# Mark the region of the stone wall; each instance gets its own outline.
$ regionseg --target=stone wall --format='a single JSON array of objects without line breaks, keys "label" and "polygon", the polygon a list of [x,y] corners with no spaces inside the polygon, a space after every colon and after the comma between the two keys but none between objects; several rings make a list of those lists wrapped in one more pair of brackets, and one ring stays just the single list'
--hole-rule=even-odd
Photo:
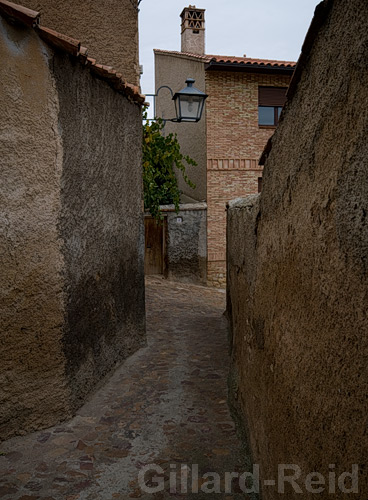
[{"label": "stone wall", "polygon": [[13,2],[41,12],[43,25],[79,40],[88,48],[88,55],[98,60],[100,64],[110,65],[120,72],[127,81],[135,85],[139,85],[139,62],[138,17],[137,0],[106,0],[102,2],[97,0],[86,0],[82,2],[76,2],[72,0],[57,1],[53,0],[17,0]]},{"label": "stone wall", "polygon": [[278,493],[276,487],[263,487],[263,499],[314,498],[316,494],[307,491],[304,480],[307,474],[317,470],[328,479],[320,498],[346,498],[336,484],[336,493],[329,495],[328,473],[352,472],[352,464],[359,464],[359,494],[350,496],[364,498],[368,490],[366,452],[368,445],[366,426],[368,383],[367,361],[368,347],[367,291],[368,287],[367,263],[368,233],[366,215],[368,210],[367,147],[368,126],[367,63],[368,4],[364,0],[322,2],[317,10],[289,91],[286,109],[268,151],[260,200],[246,198],[231,205],[228,212],[228,310],[231,322],[233,369],[238,381],[236,395],[248,428],[254,463],[260,463],[263,479],[277,478],[278,464],[295,464],[301,468],[300,484],[303,495],[296,493],[288,483],[284,494]]},{"label": "stone wall", "polygon": [[207,259],[206,230],[206,204],[182,204],[178,214],[174,211],[167,211],[167,253],[166,272],[169,279],[193,283],[206,284]]},{"label": "stone wall", "polygon": [[3,300],[1,313],[2,359],[0,370],[0,439],[51,425],[70,416],[109,371],[144,342],[145,318],[144,314],[143,237],[143,217],[141,210],[141,107],[118,93],[104,80],[93,76],[88,66],[81,65],[77,58],[52,48],[41,40],[34,30],[10,24],[0,17],[1,90],[0,95],[0,158],[3,174],[2,202],[3,208],[1,225],[6,229],[1,239]]}]

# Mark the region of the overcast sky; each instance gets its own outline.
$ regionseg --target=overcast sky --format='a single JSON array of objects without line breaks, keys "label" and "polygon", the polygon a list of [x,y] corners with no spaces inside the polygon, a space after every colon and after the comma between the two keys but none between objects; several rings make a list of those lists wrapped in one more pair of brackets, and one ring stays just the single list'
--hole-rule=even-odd
[{"label": "overcast sky", "polygon": [[143,93],[154,93],[154,63],[153,52],[154,48],[180,51],[180,14],[184,7],[195,4],[199,8],[206,9],[205,17],[206,23],[206,53],[233,56],[243,56],[268,59],[297,60],[299,56],[302,43],[312,18],[315,7],[320,1],[316,0],[187,0],[142,0],[140,6],[140,26],[139,30],[140,42],[140,63],[144,68],[144,72],[141,82]]}]

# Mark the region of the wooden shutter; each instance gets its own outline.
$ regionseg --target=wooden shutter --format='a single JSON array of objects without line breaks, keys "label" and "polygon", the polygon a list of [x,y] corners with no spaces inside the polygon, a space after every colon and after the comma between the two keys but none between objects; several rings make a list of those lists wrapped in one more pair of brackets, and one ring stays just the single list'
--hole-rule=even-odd
[{"label": "wooden shutter", "polygon": [[259,106],[283,106],[286,100],[286,95],[287,87],[259,87]]}]

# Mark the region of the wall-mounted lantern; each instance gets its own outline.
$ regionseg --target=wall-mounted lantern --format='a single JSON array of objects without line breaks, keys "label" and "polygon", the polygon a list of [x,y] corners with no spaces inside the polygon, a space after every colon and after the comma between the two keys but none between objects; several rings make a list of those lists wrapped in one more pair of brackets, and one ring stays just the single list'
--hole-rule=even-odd
[{"label": "wall-mounted lantern", "polygon": [[205,100],[208,96],[203,92],[193,86],[195,80],[189,77],[186,81],[187,86],[183,89],[176,93],[173,97],[175,104],[176,113],[178,122],[198,122],[201,118],[204,106]]},{"label": "wall-mounted lantern", "polygon": [[186,82],[187,86],[174,94],[171,88],[165,85],[158,88],[155,94],[147,94],[147,96],[154,97],[154,115],[156,118],[156,98],[160,90],[164,88],[168,89],[170,92],[175,104],[176,116],[175,118],[167,119],[163,119],[164,122],[168,121],[181,123],[182,122],[190,122],[197,123],[201,118],[205,101],[208,95],[193,86],[195,80],[191,78],[187,78]]}]

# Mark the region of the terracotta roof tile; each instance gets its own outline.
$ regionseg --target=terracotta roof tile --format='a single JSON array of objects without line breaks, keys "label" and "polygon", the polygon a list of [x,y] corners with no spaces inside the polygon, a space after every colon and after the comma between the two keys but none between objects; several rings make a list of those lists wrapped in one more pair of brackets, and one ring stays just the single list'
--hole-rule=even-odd
[{"label": "terracotta roof tile", "polygon": [[210,62],[225,63],[237,64],[244,65],[250,65],[278,67],[288,67],[293,68],[296,66],[296,62],[291,61],[273,60],[242,57],[230,56],[209,55]]},{"label": "terracotta roof tile", "polygon": [[143,105],[145,101],[145,96],[141,94],[139,88],[128,83],[123,79],[121,73],[117,73],[111,66],[101,65],[96,63],[94,59],[87,58],[90,68],[91,72],[95,74],[106,81],[117,91],[122,93],[134,101],[141,105]]},{"label": "terracotta roof tile", "polygon": [[89,57],[87,57],[87,61],[88,65],[95,65],[97,61],[96,60],[96,59]]},{"label": "terracotta roof tile", "polygon": [[189,57],[205,61],[203,62],[208,62],[210,61],[210,57],[206,55],[202,55],[191,53],[185,52],[173,51],[158,49],[154,49],[154,53],[160,54],[164,54],[185,57]]},{"label": "terracotta roof tile", "polygon": [[2,0],[0,3],[0,13],[5,15],[26,25],[27,26],[34,27],[39,24],[40,13],[16,4],[10,2],[6,0]]},{"label": "terracotta roof tile", "polygon": [[79,41],[70,37],[66,36],[48,28],[42,27],[40,26],[36,28],[39,35],[43,40],[60,49],[75,56],[78,56],[80,52],[80,47],[81,45]]},{"label": "terracotta roof tile", "polygon": [[87,65],[88,51],[89,50],[85,47],[81,46],[79,50],[79,55],[78,57],[80,61],[83,65]]},{"label": "terracotta roof tile", "polygon": [[204,55],[200,55],[191,53],[156,49],[153,51],[158,54],[164,54],[177,56],[188,57],[194,58],[209,63],[213,62],[220,63],[228,63],[236,65],[250,65],[270,67],[288,67],[293,68],[296,66],[296,62],[291,61],[273,60],[253,58],[232,56],[212,55],[208,54]]},{"label": "terracotta roof tile", "polygon": [[125,81],[122,74],[117,72],[110,66],[98,64],[95,59],[88,57],[88,48],[81,46],[80,41],[59,33],[55,31],[39,25],[40,19],[40,13],[12,3],[6,0],[0,0],[0,15],[19,21],[25,25],[34,28],[37,34],[47,43],[54,47],[75,57],[77,57],[82,64],[87,66],[93,74],[106,81],[113,88],[124,95],[130,100],[142,106],[145,101],[145,96],[140,93],[140,89],[136,86],[130,84]]}]

